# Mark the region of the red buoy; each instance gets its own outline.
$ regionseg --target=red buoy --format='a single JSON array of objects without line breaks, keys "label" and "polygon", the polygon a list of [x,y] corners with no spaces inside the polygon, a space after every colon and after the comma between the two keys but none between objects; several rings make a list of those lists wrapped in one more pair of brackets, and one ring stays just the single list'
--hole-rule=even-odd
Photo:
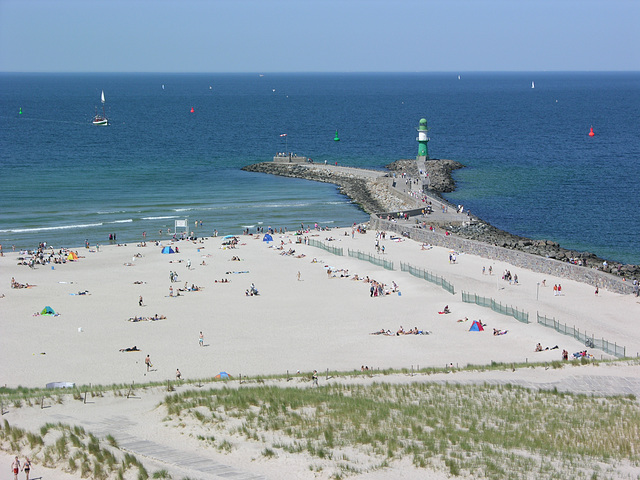
[{"label": "red buoy", "polygon": [[595,134],[593,130],[593,128],[591,125],[590,130],[590,131],[588,135],[591,137],[595,136]]},{"label": "red buoy", "polygon": [[194,113],[194,107],[191,107],[191,111],[189,112]]}]

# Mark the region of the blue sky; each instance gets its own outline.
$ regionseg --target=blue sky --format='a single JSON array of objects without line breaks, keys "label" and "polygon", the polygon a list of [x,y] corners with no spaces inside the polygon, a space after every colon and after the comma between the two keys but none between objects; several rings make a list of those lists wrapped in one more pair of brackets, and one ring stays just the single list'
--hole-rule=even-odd
[{"label": "blue sky", "polygon": [[315,0],[148,0],[0,0],[0,71],[37,72],[305,72],[560,71],[640,71],[640,1],[636,0]]}]

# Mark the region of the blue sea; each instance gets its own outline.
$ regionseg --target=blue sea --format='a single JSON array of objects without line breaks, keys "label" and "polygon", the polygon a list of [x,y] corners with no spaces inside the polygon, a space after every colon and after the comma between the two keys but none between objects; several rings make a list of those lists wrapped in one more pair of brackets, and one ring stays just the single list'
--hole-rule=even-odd
[{"label": "blue sea", "polygon": [[[5,250],[34,247],[43,240],[54,246],[81,246],[86,242],[107,244],[109,233],[117,233],[118,242],[138,242],[145,230],[149,239],[174,226],[175,219],[187,219],[191,230],[196,219],[204,224],[195,231],[199,235],[239,233],[260,226],[296,228],[300,223],[343,227],[369,218],[331,185],[240,171],[241,166],[270,160],[276,152],[290,151],[324,162],[377,169],[397,159],[416,158],[416,128],[421,117],[428,118],[431,157],[458,160],[467,167],[454,173],[458,189],[445,197],[499,228],[525,237],[554,240],[567,248],[592,252],[611,260],[640,265],[640,73],[460,73],[380,74],[83,74],[4,74],[0,74],[0,242]],[[104,89],[109,127],[92,126],[91,121]],[[337,129],[341,142],[333,141]],[[592,125],[596,136],[587,136]]]}]

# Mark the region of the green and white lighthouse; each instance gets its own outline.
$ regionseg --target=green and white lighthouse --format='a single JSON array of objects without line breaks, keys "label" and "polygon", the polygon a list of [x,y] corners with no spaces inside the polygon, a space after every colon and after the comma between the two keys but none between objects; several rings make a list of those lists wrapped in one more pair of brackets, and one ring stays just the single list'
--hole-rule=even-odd
[{"label": "green and white lighthouse", "polygon": [[418,147],[418,155],[417,160],[425,160],[429,159],[428,150],[428,145],[429,139],[427,135],[428,130],[427,125],[427,120],[423,117],[419,122],[419,126],[417,127],[418,135],[417,140],[419,144]]}]

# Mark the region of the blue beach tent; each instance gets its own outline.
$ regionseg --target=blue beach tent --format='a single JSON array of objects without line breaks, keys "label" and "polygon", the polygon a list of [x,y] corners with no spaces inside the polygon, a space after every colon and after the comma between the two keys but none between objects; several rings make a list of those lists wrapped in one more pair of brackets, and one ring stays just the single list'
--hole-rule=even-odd
[{"label": "blue beach tent", "polygon": [[265,234],[263,238],[264,243],[265,242],[269,242],[273,241],[273,239],[271,235],[269,234]]},{"label": "blue beach tent", "polygon": [[56,312],[50,306],[46,306],[41,312],[40,314],[42,315],[55,316],[56,314]]},{"label": "blue beach tent", "polygon": [[473,323],[470,328],[469,331],[484,331],[484,329],[482,325],[479,321],[475,320],[474,319]]},{"label": "blue beach tent", "polygon": [[164,246],[161,253],[164,254],[172,254],[176,252],[169,246]]}]

